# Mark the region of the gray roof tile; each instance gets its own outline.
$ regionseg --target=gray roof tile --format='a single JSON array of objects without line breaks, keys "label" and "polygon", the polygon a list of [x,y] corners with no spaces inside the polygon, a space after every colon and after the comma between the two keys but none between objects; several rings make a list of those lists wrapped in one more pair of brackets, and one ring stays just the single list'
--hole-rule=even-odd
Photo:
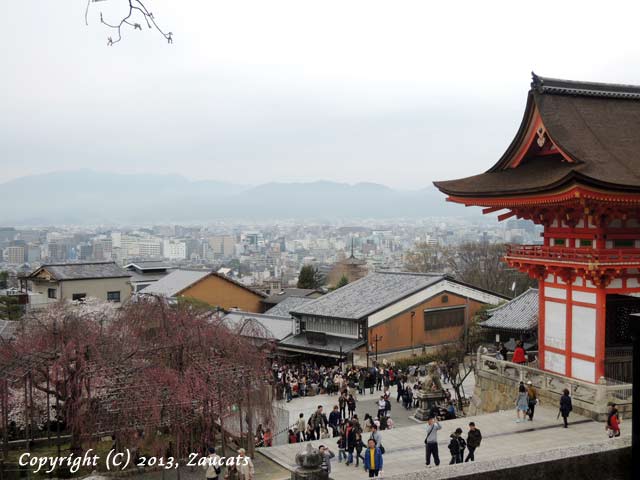
[{"label": "gray roof tile", "polygon": [[57,281],[66,280],[92,279],[101,278],[114,278],[131,277],[130,273],[117,265],[115,262],[79,262],[77,263],[45,264],[31,274],[31,277],[43,269],[48,270]]},{"label": "gray roof tile", "polygon": [[537,289],[531,288],[530,289],[506,303],[496,308],[487,311],[491,318],[479,324],[483,327],[500,330],[521,331],[528,331],[536,329],[538,324],[539,297]]},{"label": "gray roof tile", "polygon": [[339,318],[360,319],[446,278],[441,274],[427,274],[396,272],[376,272],[296,308],[293,312],[297,314],[322,316]]},{"label": "gray roof tile", "polygon": [[[284,299],[277,304],[273,307],[265,312],[270,315],[275,315],[279,316],[290,317],[290,312],[295,310],[305,304],[314,300],[313,298],[297,297],[292,296]],[[269,301],[265,298],[265,302]]]}]

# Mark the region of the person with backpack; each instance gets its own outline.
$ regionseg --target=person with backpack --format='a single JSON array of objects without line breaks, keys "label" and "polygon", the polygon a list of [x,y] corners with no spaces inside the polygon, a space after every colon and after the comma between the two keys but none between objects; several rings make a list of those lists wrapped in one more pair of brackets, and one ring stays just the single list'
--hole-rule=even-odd
[{"label": "person with backpack", "polygon": [[482,435],[479,429],[477,429],[474,422],[469,422],[469,430],[467,438],[467,442],[468,454],[465,462],[471,461],[475,461],[475,451],[480,445],[482,439]]},{"label": "person with backpack", "polygon": [[558,416],[562,415],[564,424],[564,428],[568,428],[568,419],[567,421],[569,415],[572,410],[572,401],[568,389],[564,389],[562,397],[560,399],[560,403],[559,412]]},{"label": "person with backpack", "polygon": [[310,417],[309,421],[312,428],[315,434],[314,439],[319,440],[321,439],[321,429],[327,427],[328,423],[326,416],[323,412],[323,406],[319,404],[315,413]]},{"label": "person with backpack", "polygon": [[383,456],[380,448],[376,446],[376,442],[372,437],[368,441],[368,447],[364,454],[364,458],[363,462],[365,471],[369,472],[369,478],[379,477],[378,476],[383,467]]},{"label": "person with backpack", "polygon": [[427,429],[427,433],[424,441],[425,445],[426,457],[426,465],[430,466],[432,455],[435,464],[437,467],[440,463],[439,455],[438,453],[437,432],[442,428],[438,422],[436,421],[434,417],[429,417],[428,422]]},{"label": "person with backpack", "polygon": [[221,466],[222,464],[221,459],[216,453],[215,448],[211,447],[208,450],[207,461],[204,466],[205,472],[205,476],[206,480],[219,480],[222,467]]}]

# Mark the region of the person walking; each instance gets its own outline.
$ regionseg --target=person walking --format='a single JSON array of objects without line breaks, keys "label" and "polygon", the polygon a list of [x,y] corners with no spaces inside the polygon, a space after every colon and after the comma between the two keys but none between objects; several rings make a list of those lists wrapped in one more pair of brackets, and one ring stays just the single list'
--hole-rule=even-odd
[{"label": "person walking", "polygon": [[328,423],[326,416],[323,412],[323,406],[319,404],[315,413],[311,416],[309,420],[312,428],[315,434],[314,439],[319,440],[321,439],[321,429],[327,427]]},{"label": "person walking", "polygon": [[564,428],[568,428],[568,420],[569,415],[572,410],[572,401],[568,389],[564,389],[563,394],[560,399],[559,414],[558,416],[562,415],[564,424]]},{"label": "person walking", "polygon": [[528,404],[528,394],[523,382],[520,383],[516,400],[516,404],[517,418],[516,423],[520,423],[525,421],[527,411],[529,407]]},{"label": "person walking", "polygon": [[456,463],[463,463],[464,459],[464,452],[466,448],[467,444],[462,435],[463,432],[461,428],[457,428],[455,431],[459,445],[459,451],[457,461]]},{"label": "person walking", "polygon": [[338,400],[339,405],[340,413],[343,419],[347,418],[346,417],[346,413],[347,397],[346,392],[343,391],[340,396]]},{"label": "person walking", "polygon": [[376,445],[376,441],[372,438],[368,440],[368,447],[364,454],[364,458],[363,462],[365,471],[369,472],[369,478],[379,477],[378,476],[383,467],[383,456],[380,449]]},{"label": "person walking", "polygon": [[621,433],[620,430],[620,420],[617,408],[615,403],[610,403],[609,406],[607,419],[606,430],[608,433],[609,438],[619,437]]},{"label": "person walking", "polygon": [[377,417],[380,418],[384,415],[386,408],[386,402],[384,396],[380,396],[380,398],[377,403],[378,404],[378,408]]},{"label": "person walking", "polygon": [[220,457],[216,453],[216,449],[212,447],[208,449],[207,463],[204,466],[205,472],[205,476],[206,480],[219,480],[221,471],[221,465],[222,465]]},{"label": "person walking", "polygon": [[451,455],[451,459],[449,463],[450,465],[458,463],[460,446],[456,432],[455,432],[450,435],[450,441],[448,447]]},{"label": "person walking", "polygon": [[361,459],[364,460],[363,456],[362,455],[362,451],[365,447],[365,445],[362,439],[362,437],[361,433],[357,432],[356,435],[355,443],[356,457],[356,463],[355,467],[357,468],[359,467],[359,463]]},{"label": "person walking", "polygon": [[329,474],[331,473],[331,459],[335,457],[335,455],[329,448],[324,445],[319,445],[319,451],[322,458],[321,468]]},{"label": "person walking", "polygon": [[302,442],[306,440],[305,435],[306,427],[306,423],[304,419],[304,414],[300,412],[299,417],[299,418],[296,424],[296,433],[298,441],[298,442]]},{"label": "person walking", "polygon": [[436,421],[434,417],[429,417],[428,422],[427,429],[427,433],[424,441],[425,445],[426,459],[426,465],[430,466],[432,455],[435,464],[437,467],[440,463],[438,449],[437,436],[437,432],[442,428],[438,422]]},{"label": "person walking", "polygon": [[535,412],[535,408],[538,403],[537,391],[535,387],[533,386],[532,381],[529,380],[527,383],[528,403],[528,409],[527,413],[529,418],[529,421],[533,421],[534,414]]},{"label": "person walking", "polygon": [[239,480],[254,480],[255,471],[253,463],[250,457],[246,456],[246,451],[243,447],[238,450],[238,461],[237,465],[238,475]]},{"label": "person walking", "polygon": [[480,445],[482,439],[482,435],[479,429],[477,429],[474,422],[469,422],[469,430],[467,438],[467,442],[468,454],[465,462],[471,461],[475,461],[475,451]]},{"label": "person walking", "polygon": [[347,401],[347,405],[349,416],[349,418],[352,418],[355,413],[356,407],[356,401],[354,396],[350,394],[348,397]]},{"label": "person walking", "polygon": [[341,414],[339,410],[339,406],[335,404],[332,411],[329,416],[329,425],[332,430],[332,436],[337,437],[339,433],[339,426],[342,419]]},{"label": "person walking", "polygon": [[346,466],[353,464],[353,455],[355,447],[356,440],[356,432],[352,422],[348,421],[346,426],[344,439],[345,437],[345,449],[347,453],[347,457]]},{"label": "person walking", "polygon": [[369,439],[373,439],[376,443],[376,447],[380,449],[381,453],[384,454],[385,450],[382,444],[382,436],[380,432],[379,431],[378,426],[374,424],[372,427],[372,431]]}]

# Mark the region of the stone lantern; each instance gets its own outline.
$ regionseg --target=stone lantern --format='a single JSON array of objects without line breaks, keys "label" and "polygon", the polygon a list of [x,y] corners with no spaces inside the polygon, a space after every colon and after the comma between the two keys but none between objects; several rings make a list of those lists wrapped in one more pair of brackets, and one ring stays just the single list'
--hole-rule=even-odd
[{"label": "stone lantern", "polygon": [[328,480],[329,478],[328,473],[320,467],[323,461],[322,455],[319,450],[310,443],[305,447],[307,448],[297,453],[295,459],[298,466],[296,470],[291,475],[291,480]]}]

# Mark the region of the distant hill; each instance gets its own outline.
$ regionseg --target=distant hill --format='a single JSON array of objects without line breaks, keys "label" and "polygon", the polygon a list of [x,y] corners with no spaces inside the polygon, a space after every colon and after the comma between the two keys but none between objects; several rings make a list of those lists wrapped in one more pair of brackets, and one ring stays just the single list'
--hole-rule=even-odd
[{"label": "distant hill", "polygon": [[81,224],[183,222],[204,222],[220,219],[257,220],[292,218],[297,219],[322,220],[357,218],[413,218],[433,216],[477,216],[479,212],[446,202],[445,197],[432,186],[417,191],[400,191],[375,183],[350,184],[327,181],[304,183],[266,183],[255,187],[208,180],[192,181],[178,175],[138,174],[115,174],[84,170],[26,176],[0,184],[0,224]]}]

